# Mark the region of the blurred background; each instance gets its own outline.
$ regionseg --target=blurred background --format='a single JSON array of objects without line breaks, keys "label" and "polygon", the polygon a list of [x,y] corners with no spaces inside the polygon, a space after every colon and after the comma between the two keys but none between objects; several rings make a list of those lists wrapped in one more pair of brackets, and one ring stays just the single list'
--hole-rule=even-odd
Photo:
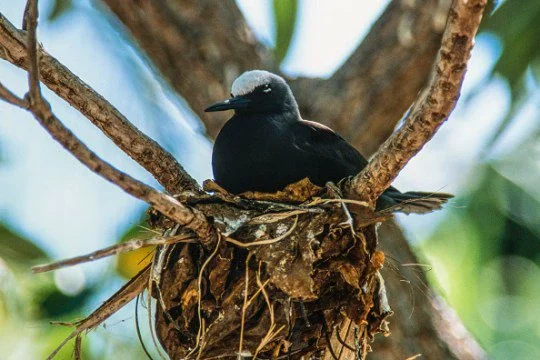
[{"label": "blurred background", "polygon": [[[429,277],[492,359],[540,359],[540,92],[540,2],[533,0],[501,0],[490,17],[485,18],[475,46],[459,105],[436,136],[399,176],[395,185],[402,190],[444,191],[456,194],[456,199],[441,212],[423,216],[403,216],[398,219],[418,253]],[[51,139],[28,113],[0,101],[0,350],[1,359],[42,359],[70,332],[69,328],[49,325],[50,321],[71,321],[84,317],[122,285],[148,260],[148,249],[47,274],[31,275],[30,265],[87,253],[126,239],[152,237],[143,225],[145,205],[87,170]],[[212,177],[210,159],[212,143],[202,134],[202,126],[165,82],[161,81],[111,15],[93,0],[40,0],[39,39],[43,47],[118,108],[127,118],[173,153],[199,182]],[[242,0],[237,2],[257,37],[281,57],[281,70],[290,77],[303,76],[329,77],[354,50],[389,1],[360,2],[352,0],[326,2],[290,1],[277,12],[270,0]],[[135,332],[133,303],[83,339],[84,358],[145,358]],[[75,110],[46,89],[45,94],[59,118],[102,157],[133,176],[157,187],[151,176],[119,150]],[[0,65],[0,78],[7,87],[22,95],[27,88],[26,73],[3,61]],[[15,24],[21,24],[24,1],[0,0],[0,12]],[[143,338],[149,339],[145,302],[139,305]],[[67,345],[58,358],[70,358],[72,349]]]}]

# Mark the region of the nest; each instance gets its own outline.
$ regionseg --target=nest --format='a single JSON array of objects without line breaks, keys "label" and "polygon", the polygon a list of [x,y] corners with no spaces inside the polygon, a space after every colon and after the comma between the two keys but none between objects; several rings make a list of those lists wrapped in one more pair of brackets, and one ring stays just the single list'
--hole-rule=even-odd
[{"label": "nest", "polygon": [[[379,271],[384,264],[384,254],[377,250],[376,224],[385,218],[351,200],[343,200],[338,186],[317,187],[305,179],[276,194],[251,193],[238,197],[227,194],[212,183],[207,183],[205,188],[215,191],[215,195],[183,195],[181,200],[203,212],[211,221],[217,232],[217,240],[189,242],[162,247],[158,256],[159,283],[152,292],[158,301],[155,326],[157,337],[172,359],[254,358],[265,359],[335,356],[345,348],[356,353],[356,357],[363,358],[369,350],[369,344],[377,333],[388,334],[387,319],[391,312],[386,299],[384,283]],[[179,229],[172,224],[167,224],[169,235],[174,235]]]}]

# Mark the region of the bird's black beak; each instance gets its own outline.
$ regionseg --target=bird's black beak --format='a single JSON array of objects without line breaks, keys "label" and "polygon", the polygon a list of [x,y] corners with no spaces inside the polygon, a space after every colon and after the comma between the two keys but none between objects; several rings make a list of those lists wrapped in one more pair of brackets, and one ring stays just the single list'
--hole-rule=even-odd
[{"label": "bird's black beak", "polygon": [[218,103],[212,105],[204,110],[206,112],[214,112],[228,110],[243,109],[247,107],[251,100],[243,97],[234,97]]}]

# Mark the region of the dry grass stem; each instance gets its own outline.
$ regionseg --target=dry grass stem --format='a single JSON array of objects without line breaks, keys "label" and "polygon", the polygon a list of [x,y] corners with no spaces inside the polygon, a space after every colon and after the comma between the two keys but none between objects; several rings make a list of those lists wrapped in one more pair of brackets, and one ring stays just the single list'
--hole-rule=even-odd
[{"label": "dry grass stem", "polygon": [[47,264],[39,265],[32,267],[32,273],[41,273],[97,260],[106,257],[132,251],[149,246],[170,245],[177,243],[194,243],[196,239],[189,235],[185,235],[166,237],[156,236],[146,240],[138,239],[131,240],[123,243],[117,244],[83,255]]}]

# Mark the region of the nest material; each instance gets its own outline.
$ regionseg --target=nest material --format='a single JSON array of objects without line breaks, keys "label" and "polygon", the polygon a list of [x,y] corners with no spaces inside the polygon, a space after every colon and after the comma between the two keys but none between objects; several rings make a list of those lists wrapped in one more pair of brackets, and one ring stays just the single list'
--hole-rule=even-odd
[{"label": "nest material", "polygon": [[[387,303],[383,280],[379,273],[384,261],[384,254],[377,250],[376,222],[380,221],[372,211],[354,204],[345,203],[339,199],[339,189],[335,187],[319,188],[304,180],[277,194],[247,194],[251,199],[230,196],[211,186],[217,195],[193,197],[183,199],[204,213],[213,223],[219,234],[217,242],[178,244],[162,249],[160,284],[152,291],[159,301],[156,312],[156,333],[167,353],[173,359],[196,358],[299,358],[303,356],[323,357],[338,353],[344,345],[335,341],[337,332],[349,320],[358,335],[356,340],[346,346],[355,350],[363,358],[375,333],[388,333],[386,317],[391,314]],[[352,226],[349,209],[355,222],[361,226]]]}]

